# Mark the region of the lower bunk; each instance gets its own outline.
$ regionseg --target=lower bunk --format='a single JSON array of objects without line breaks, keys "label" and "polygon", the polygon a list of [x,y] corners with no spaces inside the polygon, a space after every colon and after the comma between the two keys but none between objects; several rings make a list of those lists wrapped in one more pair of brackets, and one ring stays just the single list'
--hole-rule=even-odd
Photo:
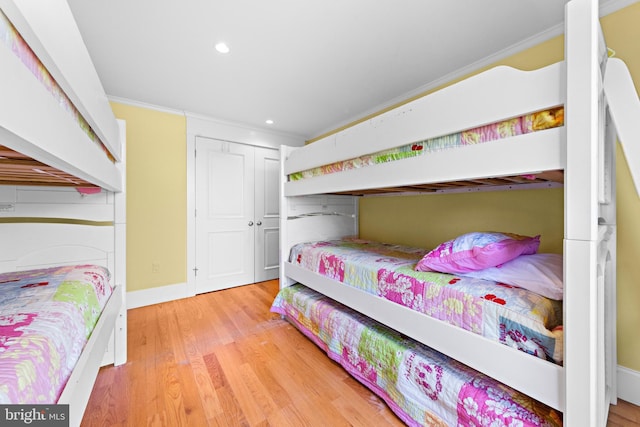
[{"label": "lower bunk", "polygon": [[[563,359],[562,298],[562,256],[555,254],[537,254],[539,238],[494,232],[471,232],[444,243],[430,252],[424,249],[377,242],[352,237],[295,244],[291,249],[290,264],[334,281],[335,287],[348,286],[411,310],[543,359],[561,364]],[[499,265],[493,268],[484,268],[488,265]],[[312,287],[308,281],[297,279]]]},{"label": "lower bunk", "polygon": [[111,283],[111,274],[107,268],[95,265],[67,265],[4,273],[0,274],[0,404],[69,404],[73,426],[80,423],[76,409],[84,408],[79,401],[88,398],[87,389],[78,385],[89,382],[89,390],[105,351],[105,345],[112,333],[122,304],[121,286],[113,287]]},{"label": "lower bunk", "polygon": [[274,302],[271,310],[284,316],[352,375],[384,400],[403,422],[411,426],[562,426],[561,413],[480,373],[349,308],[319,293],[300,284],[282,288]]}]

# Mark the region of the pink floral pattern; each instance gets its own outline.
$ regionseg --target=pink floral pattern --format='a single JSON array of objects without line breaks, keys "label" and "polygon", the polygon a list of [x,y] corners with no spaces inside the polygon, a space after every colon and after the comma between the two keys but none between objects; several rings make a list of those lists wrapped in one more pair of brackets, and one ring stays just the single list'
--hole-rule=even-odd
[{"label": "pink floral pattern", "polygon": [[110,275],[106,269],[96,266],[65,266],[12,273],[0,274],[0,355],[0,403],[5,404],[47,404],[56,402],[106,302],[111,294]]},{"label": "pink floral pattern", "polygon": [[0,315],[0,351],[4,351],[9,347],[11,340],[19,337],[23,334],[22,329],[25,327],[30,325],[37,315],[34,313],[14,313],[16,314]]},{"label": "pink floral pattern", "polygon": [[297,244],[292,248],[290,259],[295,264],[342,283],[351,286],[472,332],[479,334],[530,354],[561,363],[563,358],[562,349],[562,330],[552,330],[562,324],[562,302],[549,299],[527,290],[490,281],[434,272],[418,272],[413,269],[427,250],[354,239]]},{"label": "pink floral pattern", "polygon": [[398,416],[409,426],[534,426],[557,427],[562,425],[561,414],[554,410],[446,356],[407,338],[361,314],[299,284],[281,289],[272,306],[271,311],[284,315],[303,333],[327,353],[329,357],[341,365],[355,378],[381,397]]},{"label": "pink floral pattern", "polygon": [[[482,143],[520,135],[564,125],[564,107],[557,107],[536,112],[519,117],[474,128],[457,133],[410,143],[391,149],[363,155],[359,157],[337,162],[290,174],[288,179],[292,181],[330,174],[415,157],[437,151]],[[526,175],[526,179],[535,179],[535,175]]]},{"label": "pink floral pattern", "polygon": [[523,402],[513,390],[489,378],[477,376],[462,387],[458,395],[457,413],[459,426],[528,427],[548,425],[549,422],[554,422],[558,425],[562,424],[560,415],[538,402],[531,400]]},{"label": "pink floral pattern", "polygon": [[342,281],[344,280],[344,272],[345,266],[343,261],[339,258],[335,256],[331,255],[322,254],[320,258],[319,270],[320,274],[321,274],[335,280]]}]

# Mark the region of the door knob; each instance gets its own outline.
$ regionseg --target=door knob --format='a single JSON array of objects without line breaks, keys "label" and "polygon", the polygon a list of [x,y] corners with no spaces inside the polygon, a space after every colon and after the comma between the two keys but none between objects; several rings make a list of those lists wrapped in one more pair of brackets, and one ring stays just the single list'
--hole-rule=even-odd
[{"label": "door knob", "polygon": [[262,224],[262,222],[261,221],[257,221],[256,225],[259,226],[263,225]]},{"label": "door knob", "polygon": [[253,221],[249,221],[248,225],[251,226],[253,226],[254,222],[253,224]]}]

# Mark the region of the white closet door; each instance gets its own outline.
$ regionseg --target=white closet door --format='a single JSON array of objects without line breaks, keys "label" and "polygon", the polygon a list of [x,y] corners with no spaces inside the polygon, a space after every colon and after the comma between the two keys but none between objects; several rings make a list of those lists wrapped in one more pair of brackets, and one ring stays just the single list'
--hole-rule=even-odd
[{"label": "white closet door", "polygon": [[260,282],[277,278],[279,274],[279,159],[279,150],[259,147],[255,148],[255,217],[256,221],[255,266],[255,282]]},{"label": "white closet door", "polygon": [[202,293],[254,282],[254,248],[255,244],[254,191],[254,147],[206,138],[198,137],[196,141],[196,264],[198,269],[196,279],[196,293]]}]

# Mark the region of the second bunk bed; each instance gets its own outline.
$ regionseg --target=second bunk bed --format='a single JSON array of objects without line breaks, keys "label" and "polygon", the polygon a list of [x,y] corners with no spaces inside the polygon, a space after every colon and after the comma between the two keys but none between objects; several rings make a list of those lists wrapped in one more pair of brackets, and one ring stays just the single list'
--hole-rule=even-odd
[{"label": "second bunk bed", "polygon": [[[599,25],[597,1],[573,0],[566,5],[565,61],[529,72],[499,66],[300,148],[282,147],[281,291],[272,308],[286,317],[366,385],[381,395],[407,424],[488,425],[605,425],[609,403],[616,403],[615,306],[615,139],[632,138],[634,124],[624,116],[640,110],[634,86],[623,62],[609,58]],[[358,240],[358,197],[374,194],[410,194],[474,187],[504,190],[523,187],[564,187],[564,254],[551,257],[538,253],[539,237],[480,231],[457,236],[435,248],[415,248]],[[380,344],[390,336],[395,338],[387,348]],[[522,275],[532,287],[522,290]],[[377,347],[388,349],[386,353],[372,352]]]},{"label": "second bunk bed", "polygon": [[21,411],[61,420],[74,427],[80,424],[100,366],[125,363],[127,358],[126,282],[125,125],[114,116],[69,7],[65,1],[0,0],[0,182],[0,364],[0,403],[21,405]]}]

